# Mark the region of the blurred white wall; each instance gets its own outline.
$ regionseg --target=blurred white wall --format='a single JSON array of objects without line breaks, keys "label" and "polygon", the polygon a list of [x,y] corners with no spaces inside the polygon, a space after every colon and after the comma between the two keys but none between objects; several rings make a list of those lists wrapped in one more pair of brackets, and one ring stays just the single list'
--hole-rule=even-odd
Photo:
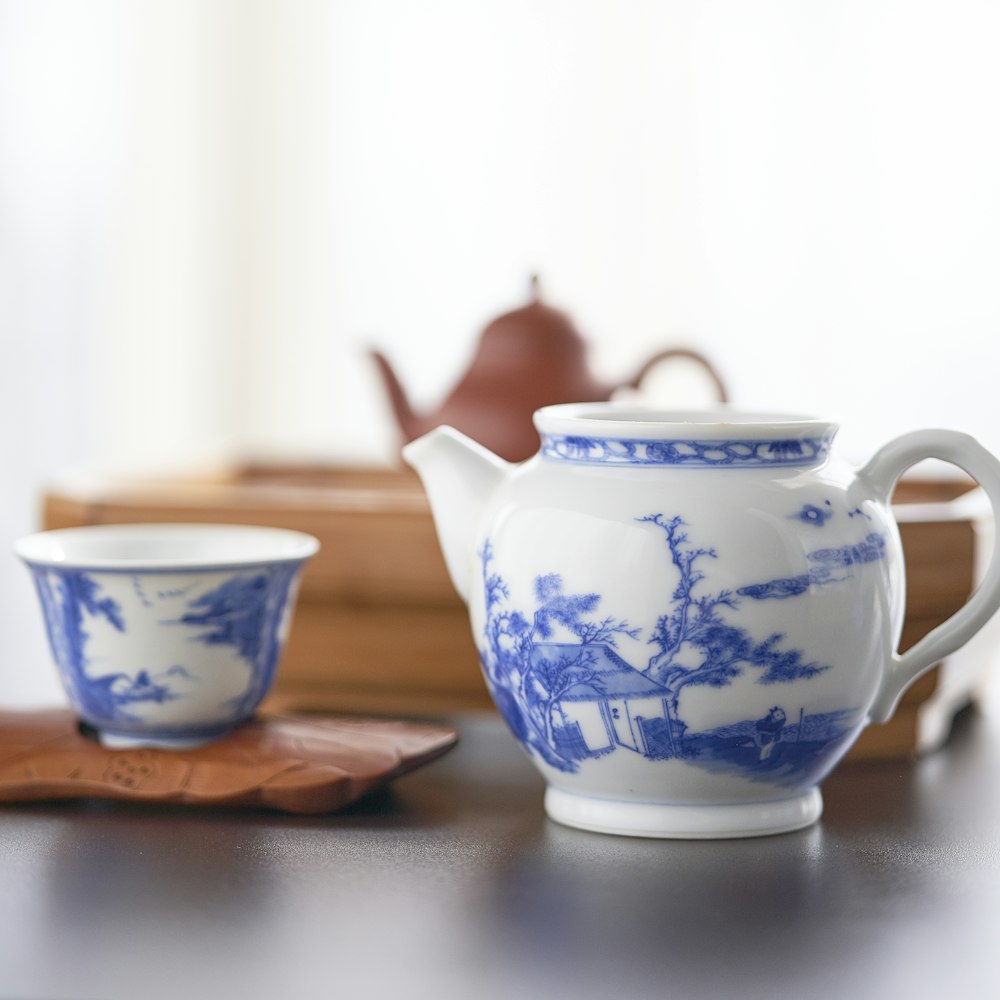
[{"label": "blurred white wall", "polygon": [[[365,350],[376,343],[392,356],[418,404],[433,405],[457,377],[487,319],[524,301],[529,273],[540,272],[548,301],[570,311],[592,344],[594,366],[621,375],[662,345],[693,344],[717,360],[738,404],[823,413],[841,421],[844,446],[859,457],[890,435],[920,425],[960,426],[1000,451],[996,374],[1000,363],[1000,132],[993,126],[1000,87],[1000,6],[990,2],[662,0],[212,0],[0,0],[0,547],[32,527],[43,480],[68,466],[185,467],[249,455],[386,463],[396,439]],[[0,563],[6,618],[0,641],[0,701],[34,696],[40,631],[25,573],[9,559]]]}]

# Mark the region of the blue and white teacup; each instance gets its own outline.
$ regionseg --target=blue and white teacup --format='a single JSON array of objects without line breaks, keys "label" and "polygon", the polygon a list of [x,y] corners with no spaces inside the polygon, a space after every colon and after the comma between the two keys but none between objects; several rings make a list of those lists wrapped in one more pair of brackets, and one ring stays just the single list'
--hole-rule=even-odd
[{"label": "blue and white teacup", "polygon": [[75,527],[37,533],[17,541],[14,552],[30,567],[39,595],[51,648],[71,704],[82,721],[95,729],[105,745],[193,746],[214,739],[249,719],[271,687],[290,624],[302,566],[320,547],[313,536],[279,528],[216,524],[123,524]]}]

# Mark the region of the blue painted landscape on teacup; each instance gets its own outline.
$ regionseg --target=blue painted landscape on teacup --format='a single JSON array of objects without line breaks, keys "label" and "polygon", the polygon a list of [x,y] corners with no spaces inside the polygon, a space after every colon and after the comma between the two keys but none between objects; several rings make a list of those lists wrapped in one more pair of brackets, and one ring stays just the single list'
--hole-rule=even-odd
[{"label": "blue painted landscape on teacup", "polygon": [[[885,559],[886,539],[871,530],[852,544],[810,550],[802,572],[791,577],[766,580],[733,590],[709,588],[708,569],[717,552],[691,543],[685,520],[657,513],[638,517],[659,539],[676,572],[676,586],[656,622],[637,624],[599,611],[601,593],[568,593],[562,575],[550,571],[534,578],[534,608],[510,608],[510,590],[503,576],[495,570],[496,555],[489,539],[480,552],[485,608],[484,643],[479,650],[484,671],[496,704],[513,731],[529,752],[560,772],[574,773],[583,761],[629,752],[653,760],[679,760],[716,773],[730,773],[787,787],[813,784],[822,778],[847,747],[863,721],[857,707],[807,713],[809,683],[832,668],[830,664],[811,659],[804,650],[788,646],[783,634],[755,635],[739,619],[744,602],[791,601],[808,591],[844,582],[866,565]],[[681,714],[683,691],[697,687],[725,688],[747,674],[775,691],[771,707],[753,717],[707,730],[693,731]],[[626,638],[646,640],[653,650],[643,667],[636,667],[621,656],[618,645]],[[793,514],[822,528],[830,516],[825,504]]]},{"label": "blue painted landscape on teacup", "polygon": [[51,646],[73,703],[84,720],[98,728],[114,732],[142,731],[154,735],[196,735],[224,729],[248,716],[269,688],[278,659],[291,587],[299,568],[296,564],[229,572],[212,572],[199,575],[96,573],[74,568],[32,567]]}]

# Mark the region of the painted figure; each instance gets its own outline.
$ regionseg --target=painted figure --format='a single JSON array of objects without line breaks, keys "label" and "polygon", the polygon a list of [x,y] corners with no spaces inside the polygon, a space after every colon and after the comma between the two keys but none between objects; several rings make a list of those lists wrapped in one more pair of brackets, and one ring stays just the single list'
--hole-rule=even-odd
[{"label": "painted figure", "polygon": [[763,761],[769,758],[775,747],[781,740],[786,721],[786,713],[781,707],[775,706],[770,709],[768,715],[755,723],[756,742],[759,748],[759,760]]}]

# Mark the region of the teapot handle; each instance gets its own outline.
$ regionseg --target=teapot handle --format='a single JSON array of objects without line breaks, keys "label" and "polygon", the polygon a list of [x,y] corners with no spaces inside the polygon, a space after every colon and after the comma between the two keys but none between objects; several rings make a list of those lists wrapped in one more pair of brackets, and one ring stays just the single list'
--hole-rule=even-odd
[{"label": "teapot handle", "polygon": [[986,574],[966,604],[904,653],[893,652],[869,715],[872,722],[885,722],[891,717],[903,692],[909,684],[930,667],[965,644],[989,619],[1000,606],[1000,528],[996,528],[1000,515],[1000,461],[969,435],[949,430],[923,430],[902,435],[881,448],[857,473],[881,501],[887,503],[898,478],[909,467],[924,459],[931,458],[943,460],[962,469],[980,483],[992,505],[995,529],[990,563]]},{"label": "teapot handle", "polygon": [[684,358],[695,362],[705,369],[716,390],[718,402],[725,404],[729,401],[728,393],[724,382],[716,369],[707,357],[696,351],[686,348],[669,348],[655,354],[644,363],[633,377],[624,383],[623,388],[638,390],[642,382],[651,371],[661,363],[676,358]]}]

